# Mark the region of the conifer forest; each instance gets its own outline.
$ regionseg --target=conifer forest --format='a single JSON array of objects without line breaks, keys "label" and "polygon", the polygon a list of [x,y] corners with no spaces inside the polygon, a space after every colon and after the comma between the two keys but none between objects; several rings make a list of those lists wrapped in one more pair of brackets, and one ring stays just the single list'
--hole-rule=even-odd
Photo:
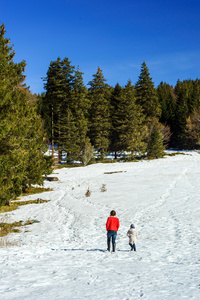
[{"label": "conifer forest", "polygon": [[[122,155],[124,160],[131,161],[137,158],[158,158],[163,156],[165,148],[182,149],[198,149],[200,145],[200,79],[186,79],[181,82],[178,78],[175,87],[161,80],[156,88],[146,62],[142,62],[137,82],[127,81],[126,86],[121,86],[116,82],[116,86],[109,86],[99,66],[88,84],[84,83],[84,75],[78,67],[74,66],[67,57],[63,58],[58,57],[56,61],[50,62],[46,75],[43,79],[45,92],[38,95],[32,94],[24,82],[26,62],[14,63],[15,53],[9,39],[5,37],[6,31],[3,23],[0,27],[0,205],[5,204],[19,195],[33,184],[43,184],[44,176],[52,173],[54,151],[58,152],[58,162],[61,162],[65,153],[65,160],[67,164],[78,161],[85,165],[95,160],[105,161],[107,154],[113,153],[115,160],[120,159]],[[52,150],[52,156],[44,155],[50,146]]]}]

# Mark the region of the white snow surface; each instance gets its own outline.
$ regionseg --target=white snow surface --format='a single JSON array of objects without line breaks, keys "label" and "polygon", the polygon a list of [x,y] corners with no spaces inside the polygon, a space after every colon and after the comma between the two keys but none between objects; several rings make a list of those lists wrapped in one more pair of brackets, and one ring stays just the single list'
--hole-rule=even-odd
[{"label": "white snow surface", "polygon": [[[0,300],[40,300],[93,299],[97,300],[110,299],[148,299],[159,300],[200,299],[200,154],[192,151],[182,155],[170,156],[156,160],[125,163],[96,164],[85,167],[56,169],[52,175],[60,179],[56,182],[45,181],[44,186],[54,190],[35,195],[20,198],[24,200],[40,198],[51,201],[47,203],[25,205],[14,211],[0,215],[0,221],[5,218],[11,222],[17,221],[38,220],[38,223],[24,227],[20,233],[14,233],[5,238],[15,246],[0,248]],[[107,252],[106,233],[105,223],[112,209],[116,210],[120,223],[117,239],[117,251],[113,253]],[[130,251],[126,234],[132,222],[138,230],[137,252]],[[84,196],[88,188],[91,192],[90,197]],[[101,188],[104,183],[107,191],[102,192]],[[105,172],[116,172],[111,174],[105,174]]]}]

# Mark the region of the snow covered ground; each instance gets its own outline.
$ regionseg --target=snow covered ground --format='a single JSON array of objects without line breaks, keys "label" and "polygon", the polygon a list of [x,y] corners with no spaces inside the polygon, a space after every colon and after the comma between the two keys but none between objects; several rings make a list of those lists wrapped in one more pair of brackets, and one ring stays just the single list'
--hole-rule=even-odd
[{"label": "snow covered ground", "polygon": [[[45,182],[45,187],[53,188],[53,191],[41,194],[23,197],[24,200],[40,198],[52,201],[41,204],[31,204],[6,214],[6,218],[11,222],[22,220],[37,220],[41,222],[25,227],[20,234],[11,234],[7,239],[17,246],[0,248],[0,300],[40,300],[93,299],[98,300],[111,299],[116,300],[141,299],[161,300],[200,299],[200,154],[188,151],[185,155],[179,155],[156,160],[127,163],[95,164],[85,167],[56,170],[53,175],[59,178],[58,182]],[[106,251],[106,236],[105,223],[112,209],[116,210],[121,225],[118,233],[116,253],[110,253]],[[137,252],[130,252],[126,233],[131,223],[134,223],[139,233]],[[90,197],[84,196],[88,188],[92,192]],[[103,184],[107,187],[105,192],[100,191]],[[103,174],[106,172],[116,172],[111,174]],[[5,219],[5,215],[1,215],[1,219]]]}]

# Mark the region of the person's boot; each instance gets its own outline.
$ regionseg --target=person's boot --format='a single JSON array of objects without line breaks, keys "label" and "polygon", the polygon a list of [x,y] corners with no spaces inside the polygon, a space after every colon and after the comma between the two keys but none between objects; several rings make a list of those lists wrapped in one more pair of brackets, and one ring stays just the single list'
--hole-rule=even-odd
[{"label": "person's boot", "polygon": [[135,252],[136,250],[136,245],[134,243],[133,248]]},{"label": "person's boot", "polygon": [[112,251],[115,252],[116,248],[116,243],[113,243],[112,246]]},{"label": "person's boot", "polygon": [[110,251],[110,242],[107,241],[107,251],[111,252]]}]

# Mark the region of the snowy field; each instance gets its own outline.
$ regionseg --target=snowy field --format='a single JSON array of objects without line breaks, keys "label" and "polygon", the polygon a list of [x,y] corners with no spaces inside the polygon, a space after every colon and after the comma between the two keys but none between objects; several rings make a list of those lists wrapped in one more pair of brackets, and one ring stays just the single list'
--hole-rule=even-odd
[{"label": "snowy field", "polygon": [[[161,300],[200,299],[200,154],[186,151],[186,155],[178,155],[156,160],[125,163],[98,164],[85,167],[56,170],[52,176],[58,177],[60,181],[54,182],[45,181],[45,187],[53,188],[53,191],[31,196],[22,197],[23,200],[40,198],[52,201],[47,203],[27,205],[0,217],[12,222],[19,221],[36,220],[40,222],[23,228],[20,234],[11,234],[6,240],[16,244],[12,247],[0,247],[0,300],[66,300],[81,299],[102,300],[106,299],[115,300],[141,299]],[[106,252],[106,236],[105,223],[112,209],[116,210],[121,225],[117,236],[117,251],[113,253]],[[126,234],[131,223],[134,223],[139,233],[136,253],[130,251]],[[88,188],[92,192],[90,197],[84,196]],[[101,191],[102,185],[105,185],[106,191]],[[111,174],[105,174],[105,172],[116,172]]]}]

